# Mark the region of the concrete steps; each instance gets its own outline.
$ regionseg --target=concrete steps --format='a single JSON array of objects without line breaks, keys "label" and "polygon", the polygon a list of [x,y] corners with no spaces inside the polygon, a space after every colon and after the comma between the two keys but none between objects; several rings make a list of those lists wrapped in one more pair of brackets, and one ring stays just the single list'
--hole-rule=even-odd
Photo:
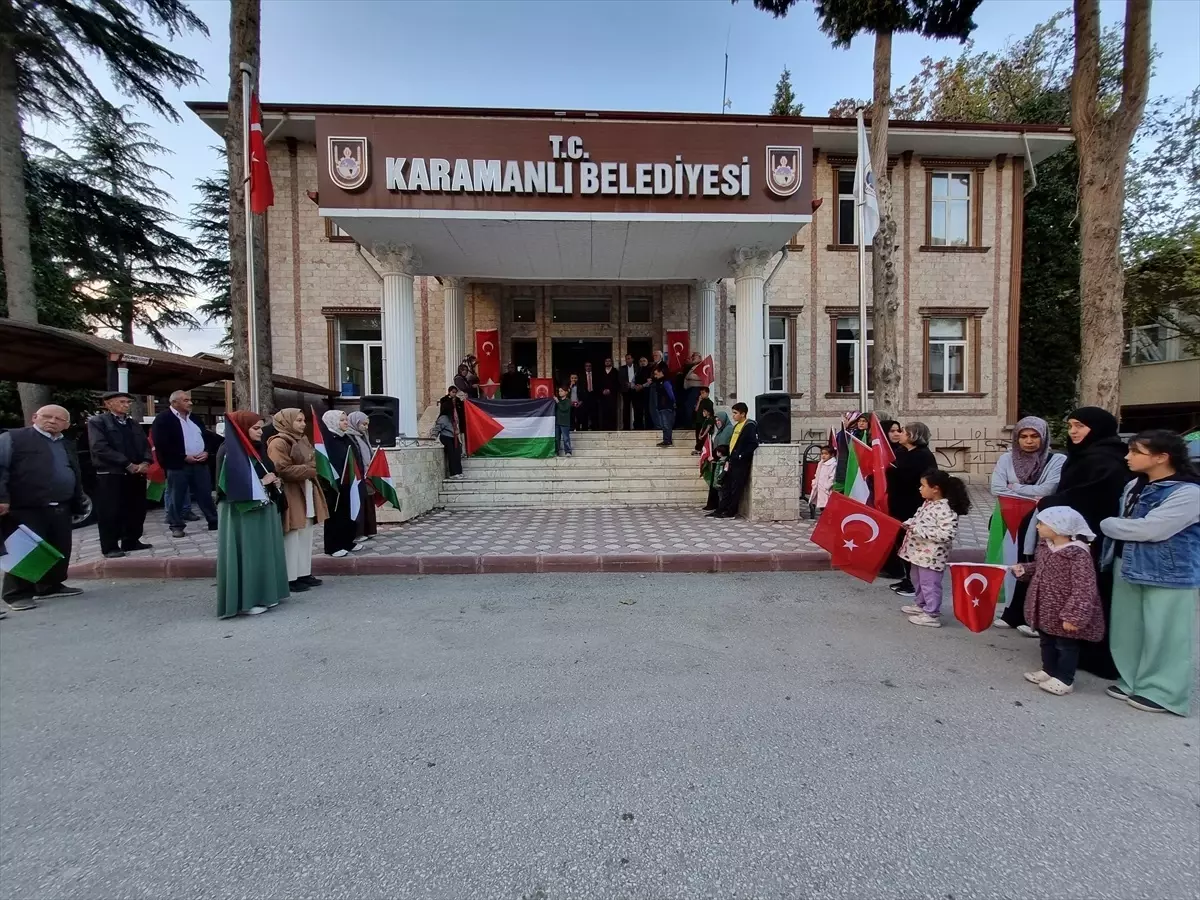
[{"label": "concrete steps", "polygon": [[679,508],[704,506],[708,488],[699,476],[698,459],[691,454],[690,432],[680,432],[680,439],[672,449],[654,446],[662,438],[659,432],[583,432],[572,435],[573,456],[548,459],[503,459],[481,458],[464,460],[464,477],[443,482],[440,493],[441,506],[451,509],[609,507],[638,507]]}]

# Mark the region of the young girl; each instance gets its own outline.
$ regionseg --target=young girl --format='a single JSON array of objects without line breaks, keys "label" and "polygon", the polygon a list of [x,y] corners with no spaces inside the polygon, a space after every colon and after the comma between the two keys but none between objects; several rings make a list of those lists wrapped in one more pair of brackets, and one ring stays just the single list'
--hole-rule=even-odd
[{"label": "young girl", "polygon": [[915,603],[902,607],[911,624],[929,627],[941,627],[940,614],[943,590],[942,583],[949,550],[957,531],[958,517],[969,512],[969,501],[964,482],[941,470],[933,469],[921,477],[919,492],[924,502],[913,517],[904,522],[906,533],[898,556],[911,564],[911,576],[915,589]]},{"label": "young girl", "polygon": [[820,451],[820,461],[817,466],[814,481],[814,492],[815,506],[818,516],[824,509],[828,503],[836,475],[837,462],[834,448],[830,446],[823,446]]},{"label": "young girl", "polygon": [[1012,566],[1012,572],[1020,579],[1032,578],[1025,599],[1024,613],[1029,624],[1040,633],[1042,669],[1024,674],[1025,679],[1048,693],[1061,696],[1072,692],[1082,641],[1095,642],[1103,639],[1105,631],[1103,615],[1091,553],[1087,542],[1096,538],[1082,515],[1069,507],[1058,506],[1039,511],[1035,519],[1039,542],[1033,561]]},{"label": "young girl", "polygon": [[1195,679],[1196,588],[1200,587],[1200,478],[1189,460],[1185,440],[1169,431],[1153,430],[1140,433],[1130,441],[1127,461],[1136,478],[1125,487],[1119,516],[1102,519],[1099,530],[1106,536],[1104,560],[1115,568],[1109,642],[1120,680],[1106,690],[1109,696],[1126,701],[1137,710],[1187,715]]}]

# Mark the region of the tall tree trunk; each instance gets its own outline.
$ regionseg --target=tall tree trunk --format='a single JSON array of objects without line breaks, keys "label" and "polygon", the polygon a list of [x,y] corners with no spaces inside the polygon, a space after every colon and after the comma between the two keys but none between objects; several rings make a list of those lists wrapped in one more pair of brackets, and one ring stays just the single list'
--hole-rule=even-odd
[{"label": "tall tree trunk", "polygon": [[1124,283],[1120,246],[1126,168],[1131,142],[1141,121],[1148,92],[1150,53],[1150,0],[1126,0],[1121,102],[1110,115],[1101,108],[1099,0],[1074,0],[1075,48],[1071,94],[1072,126],[1078,149],[1081,238],[1080,296],[1081,304],[1081,401],[1120,415],[1119,375],[1124,343],[1123,303]]},{"label": "tall tree trunk", "polygon": [[[12,0],[0,0],[0,234],[8,316],[17,321],[36,324],[38,320],[30,239],[25,177],[25,163],[22,144],[23,135],[18,102],[18,70],[12,38],[15,31]],[[31,421],[34,411],[49,402],[49,388],[42,385],[18,383],[24,421]]]},{"label": "tall tree trunk", "polygon": [[[230,305],[231,311],[232,359],[235,381],[235,404],[242,409],[249,409],[249,358],[247,338],[247,307],[245,205],[248,201],[248,186],[245,182],[242,79],[240,64],[245,62],[253,68],[252,90],[257,90],[260,55],[260,0],[231,0],[230,31],[230,86],[228,98],[228,115],[225,133],[229,178],[229,251],[231,288]],[[266,414],[274,410],[270,311],[265,252],[265,216],[253,216],[256,327],[255,331],[260,396],[258,412]]]},{"label": "tall tree trunk", "polygon": [[895,251],[897,225],[894,218],[892,193],[888,171],[888,125],[891,103],[890,85],[892,40],[892,32],[880,32],[875,35],[873,87],[870,142],[872,167],[880,215],[880,227],[873,240],[872,264],[873,340],[872,356],[873,366],[872,388],[874,392],[874,409],[898,415],[901,405],[901,375],[899,345],[900,330]]}]

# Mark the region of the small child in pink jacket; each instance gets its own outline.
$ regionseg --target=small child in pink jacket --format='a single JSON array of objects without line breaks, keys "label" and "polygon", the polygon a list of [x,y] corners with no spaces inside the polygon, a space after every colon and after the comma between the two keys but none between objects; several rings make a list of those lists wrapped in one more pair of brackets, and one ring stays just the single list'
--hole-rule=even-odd
[{"label": "small child in pink jacket", "polygon": [[823,446],[820,451],[820,461],[817,466],[814,481],[814,488],[815,506],[819,514],[827,506],[836,475],[837,462],[834,449],[830,446]]}]

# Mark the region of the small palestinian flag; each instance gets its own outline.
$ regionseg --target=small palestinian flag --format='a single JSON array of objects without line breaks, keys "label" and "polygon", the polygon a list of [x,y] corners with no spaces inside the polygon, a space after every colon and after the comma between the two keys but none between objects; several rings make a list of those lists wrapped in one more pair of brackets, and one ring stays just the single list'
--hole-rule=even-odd
[{"label": "small palestinian flag", "polygon": [[226,438],[224,444],[224,456],[218,476],[218,486],[227,501],[243,512],[257,508],[269,501],[259,473],[265,471],[257,453],[248,438],[231,417],[226,422]]},{"label": "small palestinian flag", "polygon": [[166,482],[166,473],[162,466],[158,463],[152,436],[147,434],[148,442],[152,459],[146,474],[147,481],[146,492],[147,501],[161,502],[165,494]]},{"label": "small palestinian flag", "polygon": [[0,570],[25,581],[36,584],[63,558],[63,554],[22,523],[4,542],[5,553],[0,559]]},{"label": "small palestinian flag", "polygon": [[710,488],[713,487],[716,465],[712,441],[712,436],[708,434],[705,438],[704,444],[699,459],[700,472],[703,479]]},{"label": "small palestinian flag", "polygon": [[391,476],[390,469],[385,453],[378,447],[373,454],[367,469],[366,476],[376,491],[375,500],[376,507],[382,507],[385,503],[389,503],[397,510],[401,509],[399,499]]},{"label": "small palestinian flag", "polygon": [[866,479],[873,469],[873,449],[866,443],[851,435],[848,442],[849,451],[847,457],[845,480],[841,493],[861,503],[871,505],[871,489]]},{"label": "small palestinian flag", "polygon": [[[1020,549],[1017,544],[1021,522],[1036,506],[1036,501],[1014,496],[1000,495],[990,520],[989,537],[985,559],[988,564],[1010,566],[1017,563]],[[1016,582],[1015,576],[1010,572],[1005,577],[997,601],[998,606],[1006,606],[1011,600]]]},{"label": "small palestinian flag", "polygon": [[362,481],[362,474],[359,469],[356,456],[352,449],[348,447],[341,480],[342,489],[337,500],[338,504],[344,494],[349,493],[350,517],[352,521],[357,521],[361,513],[361,497],[362,493],[359,489]]},{"label": "small palestinian flag", "polygon": [[549,458],[555,455],[554,417],[555,407],[553,399],[537,400],[466,400],[465,410],[467,446],[472,456],[495,457]]},{"label": "small palestinian flag", "polygon": [[310,407],[310,415],[312,423],[312,441],[315,451],[315,466],[318,477],[333,487],[337,487],[337,479],[328,455],[326,447],[328,436],[324,423],[313,407]]}]

